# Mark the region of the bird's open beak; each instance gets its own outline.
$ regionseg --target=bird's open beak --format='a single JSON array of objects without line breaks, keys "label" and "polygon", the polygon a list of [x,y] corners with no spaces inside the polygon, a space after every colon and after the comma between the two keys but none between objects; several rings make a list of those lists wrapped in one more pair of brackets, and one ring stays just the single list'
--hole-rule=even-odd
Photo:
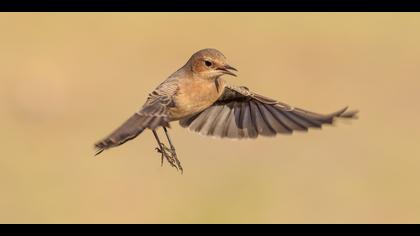
[{"label": "bird's open beak", "polygon": [[227,64],[223,66],[218,68],[218,70],[222,71],[225,74],[231,75],[237,77],[235,76],[238,76],[229,70],[238,71],[237,69]]}]

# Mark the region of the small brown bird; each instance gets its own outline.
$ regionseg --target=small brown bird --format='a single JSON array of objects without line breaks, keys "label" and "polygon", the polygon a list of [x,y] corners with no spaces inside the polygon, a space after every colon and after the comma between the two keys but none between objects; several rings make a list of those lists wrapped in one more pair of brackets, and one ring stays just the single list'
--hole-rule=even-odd
[{"label": "small brown bird", "polygon": [[[331,124],[336,117],[345,118],[355,118],[357,111],[346,111],[347,107],[333,113],[324,115],[300,109],[250,91],[247,87],[229,86],[221,76],[225,75],[237,76],[231,71],[238,71],[226,62],[226,57],[219,51],[215,49],[204,49],[193,54],[186,64],[174,73],[156,88],[148,97],[143,107],[106,138],[94,145],[98,151],[96,155],[107,149],[118,146],[130,140],[135,138],[147,128],[152,130],[159,147],[155,149],[161,154],[162,162],[164,158],[174,167],[182,171],[182,167],[177,157],[176,152],[168,133],[167,128],[170,122],[179,120],[180,125],[203,135],[237,139],[256,138],[260,136],[274,136],[278,134],[290,134],[295,130],[306,131],[311,127],[320,127],[324,124]],[[170,148],[166,147],[160,140],[156,132],[157,127],[162,127],[168,140]]]}]

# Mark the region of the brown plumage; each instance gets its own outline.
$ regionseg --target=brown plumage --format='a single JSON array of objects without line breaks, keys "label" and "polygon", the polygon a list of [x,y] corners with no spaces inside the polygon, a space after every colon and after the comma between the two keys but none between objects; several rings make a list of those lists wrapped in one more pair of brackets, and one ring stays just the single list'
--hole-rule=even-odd
[{"label": "brown plumage", "polygon": [[203,135],[220,137],[225,138],[235,138],[239,139],[248,138],[255,138],[259,136],[274,136],[277,134],[289,134],[295,131],[306,131],[312,127],[320,128],[324,124],[332,124],[335,118],[352,118],[356,115],[357,111],[346,111],[347,107],[333,113],[325,115],[315,113],[294,107],[257,94],[249,91],[246,87],[240,87],[226,86],[222,95],[212,106],[199,113],[180,120],[180,125]]},{"label": "brown plumage", "polygon": [[[331,114],[323,115],[297,108],[252,92],[246,87],[229,86],[221,76],[226,74],[236,76],[232,71],[236,69],[227,64],[225,56],[216,49],[203,49],[194,54],[183,67],[178,70],[162,83],[150,94],[142,108],[106,138],[95,144],[98,154],[105,150],[122,144],[136,137],[146,129],[151,129],[158,141],[158,151],[174,166],[182,170],[173,146],[170,140],[166,129],[171,121],[179,121],[180,125],[203,135],[237,139],[254,138],[260,136],[274,136],[278,134],[289,134],[295,131],[306,131],[312,127],[320,128],[324,124],[332,124],[335,118],[355,118],[357,111],[347,111],[347,107]],[[159,126],[163,126],[172,149],[167,148],[160,141],[155,131]]]}]

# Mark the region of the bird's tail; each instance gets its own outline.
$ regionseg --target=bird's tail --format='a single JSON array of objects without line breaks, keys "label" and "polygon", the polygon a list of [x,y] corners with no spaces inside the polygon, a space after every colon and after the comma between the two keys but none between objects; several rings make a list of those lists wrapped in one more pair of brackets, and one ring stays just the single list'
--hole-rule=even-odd
[{"label": "bird's tail", "polygon": [[140,134],[147,128],[154,130],[160,126],[169,127],[169,118],[161,111],[165,110],[159,102],[155,102],[147,105],[148,106],[143,106],[142,110],[134,114],[125,122],[117,129],[106,138],[96,143],[95,147],[97,150],[96,156],[102,152],[107,149],[121,145],[130,140],[134,139]]},{"label": "bird's tail", "polygon": [[97,151],[95,155],[99,154],[105,150],[113,147],[118,146],[138,136],[145,128],[143,125],[144,121],[144,117],[141,116],[136,113],[125,122],[118,128],[108,136],[94,145]]}]

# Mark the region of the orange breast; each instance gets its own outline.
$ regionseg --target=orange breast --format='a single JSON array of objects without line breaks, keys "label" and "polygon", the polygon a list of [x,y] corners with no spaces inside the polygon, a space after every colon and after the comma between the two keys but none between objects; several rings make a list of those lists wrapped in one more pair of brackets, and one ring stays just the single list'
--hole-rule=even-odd
[{"label": "orange breast", "polygon": [[188,79],[180,82],[178,92],[175,98],[176,107],[170,110],[171,116],[173,120],[180,119],[202,111],[213,104],[219,97],[224,87],[225,83],[219,78],[219,86],[216,86],[215,80],[193,79]]}]

